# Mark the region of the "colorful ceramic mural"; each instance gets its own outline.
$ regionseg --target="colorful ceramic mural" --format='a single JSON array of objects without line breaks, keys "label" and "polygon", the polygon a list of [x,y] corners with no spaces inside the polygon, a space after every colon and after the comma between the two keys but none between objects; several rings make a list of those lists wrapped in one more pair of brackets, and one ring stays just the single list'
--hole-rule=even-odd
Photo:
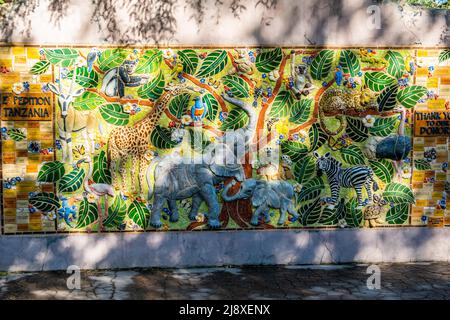
[{"label": "colorful ceramic mural", "polygon": [[[173,230],[332,227],[362,227],[416,225],[442,226],[450,223],[447,208],[447,176],[449,140],[445,134],[433,135],[431,127],[440,126],[445,133],[450,87],[449,50],[288,48],[178,49],[154,48],[17,48],[3,47],[0,55],[1,81],[3,212],[3,233],[33,232]],[[423,134],[414,136],[414,121]]]}]

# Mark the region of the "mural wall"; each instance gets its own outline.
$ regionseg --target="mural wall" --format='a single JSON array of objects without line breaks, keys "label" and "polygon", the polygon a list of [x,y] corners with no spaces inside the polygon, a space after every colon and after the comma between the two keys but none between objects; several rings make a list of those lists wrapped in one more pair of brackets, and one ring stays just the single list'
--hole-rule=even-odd
[{"label": "mural wall", "polygon": [[71,48],[1,47],[0,52],[2,159],[2,229],[5,234],[33,232],[173,230],[332,227],[367,227],[417,225],[439,226],[450,225],[450,211],[446,211],[448,184],[450,68],[450,50],[385,49],[261,48],[179,48]]}]

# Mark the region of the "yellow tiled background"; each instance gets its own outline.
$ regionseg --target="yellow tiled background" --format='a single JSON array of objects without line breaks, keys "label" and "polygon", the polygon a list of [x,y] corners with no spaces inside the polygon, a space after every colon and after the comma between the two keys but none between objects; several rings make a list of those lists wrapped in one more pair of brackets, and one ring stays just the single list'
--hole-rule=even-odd
[{"label": "yellow tiled background", "polygon": [[[431,220],[428,225],[432,224],[434,220],[444,220],[445,224],[450,225],[450,198],[447,199],[447,209],[441,209],[437,202],[442,199],[442,195],[446,181],[450,181],[450,171],[446,171],[442,169],[442,165],[449,162],[450,146],[450,139],[447,137],[415,137],[413,140],[413,159],[423,159],[423,152],[433,147],[437,150],[437,159],[431,163],[431,170],[418,170],[414,168],[412,179],[412,187],[416,197],[416,204],[412,206],[411,215],[411,225],[419,225],[423,224],[421,219],[424,214]],[[428,100],[424,103],[417,103],[416,110],[442,109],[446,108],[445,103],[450,100],[450,65],[449,60],[439,64],[439,54],[442,50],[417,50],[417,63],[419,67],[416,74],[415,83],[426,87],[438,95],[437,99]],[[428,66],[434,66],[434,73],[428,70]]]},{"label": "yellow tiled background", "polygon": [[[53,121],[1,121],[1,127],[12,128],[19,128],[26,133],[26,138],[19,142],[2,139],[2,181],[12,177],[20,176],[25,180],[17,184],[15,188],[9,189],[3,188],[3,233],[42,232],[55,232],[55,221],[47,219],[41,212],[30,213],[28,209],[28,201],[29,193],[39,191],[53,192],[54,186],[49,184],[40,186],[36,183],[39,165],[43,162],[54,160],[54,154],[33,154],[28,152],[28,141],[39,141],[42,148],[54,148]],[[29,71],[34,64],[39,61],[40,56],[38,47],[0,47],[0,67],[7,68],[8,73],[0,73],[0,92],[4,94],[12,92],[14,83],[26,82],[30,84],[29,93],[42,93],[42,85],[52,80],[52,71],[50,67],[45,74],[33,76]]]}]

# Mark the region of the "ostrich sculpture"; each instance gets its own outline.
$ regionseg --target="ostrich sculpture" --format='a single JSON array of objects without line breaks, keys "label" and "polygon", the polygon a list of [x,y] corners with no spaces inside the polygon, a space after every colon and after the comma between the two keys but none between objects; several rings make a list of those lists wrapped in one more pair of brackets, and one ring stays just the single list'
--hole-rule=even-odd
[{"label": "ostrich sculpture", "polygon": [[108,215],[108,196],[113,197],[115,196],[114,189],[111,185],[103,183],[97,183],[89,184],[89,180],[93,174],[93,170],[92,161],[89,155],[83,159],[83,163],[84,162],[88,163],[89,168],[88,173],[85,177],[83,184],[84,189],[87,194],[92,194],[96,197],[99,216],[98,220],[99,222],[99,227],[98,232],[103,231],[103,221],[102,212],[100,204],[100,197],[104,197],[105,219]]},{"label": "ostrich sculpture", "polygon": [[396,172],[396,179],[401,182],[403,160],[408,156],[411,150],[411,142],[409,137],[405,135],[405,127],[406,111],[405,107],[400,105],[393,110],[395,112],[400,113],[400,122],[397,133],[384,137],[377,137],[373,136],[368,139],[363,149],[364,154],[370,159],[376,160],[377,159],[388,159],[393,160],[393,164]]}]

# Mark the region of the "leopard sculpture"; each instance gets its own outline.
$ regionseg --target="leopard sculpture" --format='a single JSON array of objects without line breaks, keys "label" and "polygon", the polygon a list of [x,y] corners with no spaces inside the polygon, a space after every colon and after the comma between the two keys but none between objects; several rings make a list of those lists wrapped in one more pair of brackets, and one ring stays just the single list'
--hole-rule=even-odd
[{"label": "leopard sculpture", "polygon": [[[336,88],[332,88],[325,91],[319,101],[319,117],[321,127],[325,133],[331,136],[337,135],[346,128],[347,123],[345,115],[356,115],[371,110],[377,110],[378,106],[376,96],[371,90],[363,86],[360,90],[351,90]],[[327,114],[337,114],[336,118],[340,123],[338,129],[334,131],[328,129],[325,123],[325,118]]]}]

